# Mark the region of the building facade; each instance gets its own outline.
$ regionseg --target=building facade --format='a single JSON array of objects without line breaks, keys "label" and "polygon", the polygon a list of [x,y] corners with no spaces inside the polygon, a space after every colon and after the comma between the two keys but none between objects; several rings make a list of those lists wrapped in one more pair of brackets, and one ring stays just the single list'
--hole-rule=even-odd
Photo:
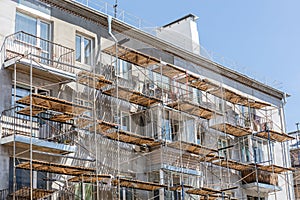
[{"label": "building facade", "polygon": [[1,43],[0,98],[0,167],[0,198],[5,199],[154,199],[158,200],[189,199],[269,199],[294,199],[288,146],[287,141],[294,139],[285,133],[284,105],[286,94],[200,56],[199,38],[194,15],[188,15],[156,30],[154,35],[126,23],[105,13],[103,9],[79,1],[63,0],[2,0],[0,4],[0,39]]}]

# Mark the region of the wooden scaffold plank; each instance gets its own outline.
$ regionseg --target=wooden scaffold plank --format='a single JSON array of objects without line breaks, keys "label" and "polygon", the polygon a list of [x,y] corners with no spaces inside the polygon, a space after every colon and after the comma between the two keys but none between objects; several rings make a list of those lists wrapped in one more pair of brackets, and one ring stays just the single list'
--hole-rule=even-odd
[{"label": "wooden scaffold plank", "polygon": [[136,91],[126,88],[119,86],[118,87],[114,87],[103,92],[104,94],[118,98],[141,106],[148,107],[154,104],[161,102],[161,100],[157,98],[149,96],[146,95],[140,92]]},{"label": "wooden scaffold plank", "polygon": [[[89,110],[91,110],[91,108],[86,106],[79,105],[68,101],[57,98],[44,95],[36,94],[32,94],[32,105],[34,108],[38,108],[42,110],[50,110],[63,113],[70,115],[77,115]],[[30,106],[30,95],[28,95],[18,100],[17,103],[18,103]],[[31,108],[25,107],[27,108],[23,108],[28,111]],[[22,109],[21,111],[18,112],[22,112]]]},{"label": "wooden scaffold plank", "polygon": [[104,182],[108,183],[112,178],[112,175],[106,174],[97,174],[99,175],[93,174],[82,174],[84,175],[77,176],[72,178],[67,181],[72,182],[80,182],[89,183]]},{"label": "wooden scaffold plank", "polygon": [[260,132],[254,134],[256,135],[256,136],[267,139],[273,140],[279,142],[283,142],[295,139],[295,138],[289,135],[284,133],[280,133],[272,130],[267,131],[267,130],[263,131]]},{"label": "wooden scaffold plank", "polygon": [[218,160],[212,163],[215,165],[221,166],[221,167],[233,169],[239,171],[247,170],[253,168],[255,168],[251,165],[239,162],[233,160],[225,159],[221,159],[219,160]]},{"label": "wooden scaffold plank", "polygon": [[187,190],[186,193],[190,194],[201,195],[211,195],[215,194],[222,193],[220,190],[216,190],[211,188],[203,187],[199,188],[196,188]]},{"label": "wooden scaffold plank", "polygon": [[[160,60],[156,58],[130,48],[119,45],[118,44],[117,50],[118,54],[117,56],[121,59],[126,61],[137,65],[143,67],[145,67],[153,65],[160,63]],[[113,45],[103,50],[103,52],[112,55],[116,55],[116,49],[115,45]]]},{"label": "wooden scaffold plank", "polygon": [[132,188],[135,189],[151,191],[157,190],[162,188],[166,188],[166,186],[164,185],[152,182],[148,182],[136,180],[127,179],[123,178],[118,178],[120,179],[114,179],[112,183],[117,186],[118,185],[120,185],[122,187]]},{"label": "wooden scaffold plank", "polygon": [[[32,169],[35,171],[40,171],[52,173],[69,175],[76,176],[84,174],[90,174],[95,172],[95,170],[96,169],[92,168],[77,166],[72,166],[55,163],[40,161],[36,160],[32,160]],[[21,169],[25,169],[29,170],[30,168],[30,161],[26,161],[19,164],[16,167]]]},{"label": "wooden scaffold plank", "polygon": [[[34,200],[41,199],[43,199],[47,197],[55,192],[55,190],[47,190],[43,189],[33,188],[32,191],[32,196]],[[24,187],[18,190],[13,193],[9,194],[12,196],[14,195],[15,197],[23,199],[30,199],[31,195],[31,189],[28,187]]]},{"label": "wooden scaffold plank", "polygon": [[175,141],[177,142],[173,142],[166,145],[169,147],[170,147],[178,149],[199,155],[213,155],[217,153],[218,151],[216,149],[212,149],[204,146],[192,143],[190,143],[182,141]]},{"label": "wooden scaffold plank", "polygon": [[174,109],[188,113],[202,118],[209,119],[213,118],[214,114],[218,114],[220,115],[222,114],[213,109],[206,106],[206,107],[199,105],[189,101],[183,100],[182,101],[178,101],[170,103],[167,106]]},{"label": "wooden scaffold plank", "polygon": [[220,123],[222,124],[217,124],[210,126],[212,128],[219,131],[232,135],[238,137],[244,136],[252,134],[251,130],[243,127],[237,126],[235,126],[229,123]]},{"label": "wooden scaffold plank", "polygon": [[81,84],[86,85],[92,88],[99,89],[108,85],[111,85],[112,83],[112,81],[106,79],[103,75],[95,74],[94,74],[90,72],[83,71],[79,72],[77,76],[78,76],[78,82]]}]

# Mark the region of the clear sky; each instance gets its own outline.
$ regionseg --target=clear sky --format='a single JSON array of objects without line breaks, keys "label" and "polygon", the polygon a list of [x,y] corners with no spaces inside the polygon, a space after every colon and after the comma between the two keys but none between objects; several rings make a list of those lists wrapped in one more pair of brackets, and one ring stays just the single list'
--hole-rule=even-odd
[{"label": "clear sky", "polygon": [[[298,67],[300,58],[300,0],[253,0],[249,1],[233,0],[176,0],[147,0],[118,0],[118,7],[155,25],[160,26],[166,24],[187,14],[191,13],[199,17],[198,22],[198,27],[200,35],[200,42],[205,48],[219,56],[223,56],[227,60],[236,62],[240,66],[235,68],[249,76],[258,79],[291,95],[285,108],[286,114],[287,130],[290,131],[296,130],[295,122],[300,122],[300,91],[300,68]],[[108,3],[114,4],[115,0],[107,0]]]}]

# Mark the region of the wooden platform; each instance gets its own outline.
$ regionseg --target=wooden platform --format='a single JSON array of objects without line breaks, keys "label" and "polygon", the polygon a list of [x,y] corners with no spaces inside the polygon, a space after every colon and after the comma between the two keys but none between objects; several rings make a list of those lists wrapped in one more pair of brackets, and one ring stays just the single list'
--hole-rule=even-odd
[{"label": "wooden platform", "polygon": [[105,174],[101,174],[97,175],[95,174],[91,174],[87,175],[85,174],[83,175],[77,176],[72,178],[67,181],[72,182],[81,182],[88,183],[105,182],[109,182],[112,177],[111,175]]},{"label": "wooden platform", "polygon": [[203,188],[200,188],[190,189],[185,192],[189,194],[202,195],[211,195],[215,194],[222,193],[221,191],[217,190],[215,190],[211,188],[201,187]]},{"label": "wooden platform", "polygon": [[169,147],[175,148],[177,149],[200,155],[211,155],[218,152],[217,150],[202,146],[203,145],[193,144],[195,143],[190,143],[182,141],[175,141],[177,142],[173,142],[166,145]]},{"label": "wooden platform", "polygon": [[[146,67],[152,65],[154,65],[160,63],[160,60],[156,58],[140,52],[130,48],[119,45],[117,47],[117,54],[118,58],[142,67]],[[116,49],[115,45],[113,45],[103,50],[103,52],[112,55],[116,56]]]},{"label": "wooden platform", "polygon": [[291,171],[294,169],[290,168],[282,167],[277,165],[271,164],[273,165],[266,165],[266,166],[258,164],[257,166],[259,170],[261,170],[273,173],[273,172],[276,173],[281,173],[289,171]]},{"label": "wooden platform", "polygon": [[148,96],[140,92],[132,90],[118,86],[118,88],[115,87],[107,90],[103,92],[104,94],[118,98],[141,106],[147,107],[162,101],[160,99]]},{"label": "wooden platform", "polygon": [[166,188],[166,186],[157,183],[149,182],[134,180],[133,180],[122,178],[118,179],[114,179],[112,183],[116,186],[120,184],[121,187],[131,188],[135,189],[151,191],[157,190],[161,188]]},{"label": "wooden platform", "polygon": [[152,138],[143,136],[125,131],[121,130],[117,131],[116,129],[116,131],[108,132],[104,132],[100,133],[102,134],[109,138],[113,140],[120,141],[126,143],[143,146],[144,145],[148,145],[146,146],[152,147],[160,145],[160,142],[159,142]]},{"label": "wooden platform", "polygon": [[64,114],[57,114],[50,118],[51,121],[62,122],[66,122],[70,120],[74,119],[75,116],[74,115]]},{"label": "wooden platform", "polygon": [[[33,160],[32,163],[32,169],[35,171],[40,171],[52,173],[69,175],[76,176],[84,174],[88,174],[95,173],[95,169],[94,168],[90,168],[78,166],[72,166],[54,163],[41,161],[35,160]],[[18,168],[30,170],[30,162],[28,161],[20,163],[16,167]]]},{"label": "wooden platform", "polygon": [[267,139],[269,138],[269,133],[270,135],[270,139],[278,142],[283,142],[295,139],[295,138],[286,134],[277,132],[272,130],[268,131],[265,131],[256,133],[255,135],[259,137]]},{"label": "wooden platform", "polygon": [[193,188],[192,186],[186,185],[181,186],[183,185],[175,185],[177,186],[173,186],[169,187],[169,190],[174,191],[181,191],[183,188],[185,190]]},{"label": "wooden platform", "polygon": [[251,165],[246,164],[242,163],[232,160],[225,160],[221,159],[223,160],[218,160],[212,163],[215,165],[216,165],[227,168],[233,169],[239,171],[247,170],[253,168],[253,166]]},{"label": "wooden platform", "polygon": [[[212,109],[198,105],[189,101],[176,101],[178,102],[173,102],[168,104],[167,106],[174,109],[185,112],[189,114],[191,114],[202,118],[209,119],[213,118],[213,117],[216,112]],[[218,114],[220,114],[219,112]]]},{"label": "wooden platform", "polygon": [[234,104],[245,105],[243,106],[259,109],[263,108],[267,106],[270,106],[270,104],[258,101],[256,101],[252,99],[237,93],[231,90],[226,88],[222,88],[222,87],[212,82],[207,79],[201,79],[193,75],[189,74],[187,78],[183,78],[179,80],[178,81],[182,83],[187,83],[192,87],[196,88],[203,91],[207,91],[209,93],[218,97]]},{"label": "wooden platform", "polygon": [[[38,109],[42,110],[39,112],[47,111],[45,110],[50,110],[67,114],[68,115],[77,115],[89,110],[92,108],[72,103],[68,101],[53,97],[37,94],[32,94],[32,105],[34,109]],[[30,95],[28,95],[18,100],[17,103],[18,103],[30,106]],[[22,113],[25,111],[30,111],[30,107],[27,107],[20,111],[18,112]]]},{"label": "wooden platform", "polygon": [[112,81],[107,80],[103,75],[95,74],[94,74],[90,72],[82,71],[77,74],[78,82],[81,84],[86,85],[92,88],[99,89],[100,89],[105,86],[113,84],[112,83]]},{"label": "wooden platform", "polygon": [[[47,197],[55,192],[54,190],[49,190],[33,188],[32,191],[32,195],[34,200],[42,199]],[[28,187],[24,187],[18,190],[13,193],[10,194],[10,196],[16,195],[14,196],[18,199],[30,199],[31,197],[31,189]]]},{"label": "wooden platform", "polygon": [[244,136],[252,134],[253,133],[249,130],[251,129],[247,129],[239,126],[235,126],[228,123],[223,123],[221,124],[217,124],[210,126],[210,127],[214,129],[225,133],[228,134],[238,137]]},{"label": "wooden platform", "polygon": [[177,66],[167,63],[168,64],[162,65],[161,65],[155,69],[153,71],[159,74],[161,74],[168,77],[172,79],[175,77],[181,76],[186,74],[186,71],[177,67]]},{"label": "wooden platform", "polygon": [[[218,97],[234,104],[242,105],[248,107],[259,109],[263,108],[267,106],[270,106],[270,104],[254,100],[245,96],[239,94],[231,90],[224,88],[219,87],[217,88],[211,89],[207,91],[209,93]],[[208,80],[205,82],[209,82]]]},{"label": "wooden platform", "polygon": [[187,83],[189,84],[189,86],[196,88],[203,91],[206,91],[210,89],[216,88],[220,87],[218,85],[214,84],[207,79],[200,79],[200,78],[190,74],[188,76],[180,79],[177,81],[184,84]]}]

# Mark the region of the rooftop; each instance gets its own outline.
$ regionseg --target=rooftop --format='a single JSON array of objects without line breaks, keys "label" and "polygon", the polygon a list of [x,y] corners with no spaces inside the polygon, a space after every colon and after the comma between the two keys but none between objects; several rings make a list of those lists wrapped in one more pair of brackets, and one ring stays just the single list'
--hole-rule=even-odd
[{"label": "rooftop", "polygon": [[[165,50],[174,55],[185,59],[185,60],[229,78],[234,79],[240,83],[255,89],[279,99],[282,99],[288,95],[281,91],[238,72],[222,65],[214,61],[210,58],[202,55],[197,55],[173,44],[167,42],[156,37],[154,32],[145,29],[143,23],[144,21],[131,15],[126,14],[126,12],[119,9],[116,17],[112,21],[114,30],[118,32],[123,32],[130,29],[132,31],[127,31],[128,36],[134,38],[147,44],[150,44],[154,47],[160,49]],[[73,14],[84,18],[93,22],[107,27],[107,19],[108,15],[112,16],[116,13],[113,12],[113,6],[105,2],[101,1],[74,0],[41,0],[41,1],[65,10]],[[190,17],[195,17],[194,15],[190,14],[178,19],[181,20]]]}]

